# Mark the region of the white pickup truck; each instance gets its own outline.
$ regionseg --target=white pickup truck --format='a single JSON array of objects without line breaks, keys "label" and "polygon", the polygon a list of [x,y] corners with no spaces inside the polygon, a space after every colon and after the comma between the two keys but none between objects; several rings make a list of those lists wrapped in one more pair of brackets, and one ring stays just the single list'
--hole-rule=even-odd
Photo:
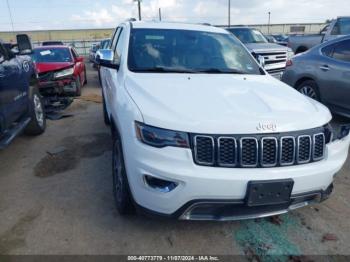
[{"label": "white pickup truck", "polygon": [[333,20],[321,30],[319,34],[303,35],[290,36],[288,41],[288,45],[296,54],[307,51],[309,49],[321,43],[341,36],[350,35],[350,17],[339,17]]},{"label": "white pickup truck", "polygon": [[280,214],[311,203],[326,200],[332,191],[333,176],[341,169],[347,157],[350,142],[349,129],[343,128],[341,134],[334,134],[330,125],[331,114],[325,106],[305,96],[268,74],[257,62],[241,42],[226,30],[210,26],[192,24],[130,21],[121,24],[115,31],[110,49],[98,50],[96,60],[101,67],[101,79],[105,122],[111,126],[113,141],[113,184],[116,207],[121,214],[126,214],[135,208],[154,214],[188,220],[229,220],[253,218]]}]

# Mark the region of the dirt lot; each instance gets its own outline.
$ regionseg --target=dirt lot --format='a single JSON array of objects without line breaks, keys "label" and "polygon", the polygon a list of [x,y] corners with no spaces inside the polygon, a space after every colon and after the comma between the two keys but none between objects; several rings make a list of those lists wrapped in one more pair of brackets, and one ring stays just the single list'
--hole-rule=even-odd
[{"label": "dirt lot", "polygon": [[[111,158],[111,140],[109,130],[103,123],[100,95],[96,71],[89,70],[89,85],[84,89],[82,98],[75,101],[66,113],[73,113],[72,117],[56,121],[48,121],[48,128],[46,134],[35,138],[23,136],[18,138],[5,150],[0,152],[0,254],[195,254],[248,254],[251,258],[256,255],[263,259],[268,254],[292,254],[296,256],[319,254],[350,254],[350,202],[349,198],[350,180],[350,159],[336,178],[334,196],[323,204],[304,208],[276,219],[264,219],[239,222],[193,222],[158,220],[137,216],[125,218],[119,216],[114,207],[112,193]],[[337,118],[338,122],[347,120]]]}]

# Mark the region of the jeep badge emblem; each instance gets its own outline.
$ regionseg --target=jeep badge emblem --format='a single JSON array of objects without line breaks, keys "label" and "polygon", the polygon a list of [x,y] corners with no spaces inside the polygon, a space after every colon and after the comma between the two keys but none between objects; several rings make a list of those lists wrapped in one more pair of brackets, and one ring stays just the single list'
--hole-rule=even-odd
[{"label": "jeep badge emblem", "polygon": [[260,131],[276,131],[277,127],[277,125],[272,123],[259,123],[258,127],[257,125],[257,130]]}]

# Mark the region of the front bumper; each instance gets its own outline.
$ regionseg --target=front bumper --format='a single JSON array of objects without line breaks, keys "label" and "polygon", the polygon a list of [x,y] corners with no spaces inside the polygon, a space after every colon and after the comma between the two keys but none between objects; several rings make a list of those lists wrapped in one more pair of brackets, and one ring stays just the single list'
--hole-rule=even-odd
[{"label": "front bumper", "polygon": [[291,196],[290,202],[286,204],[270,205],[251,207],[246,206],[244,199],[240,200],[194,200],[187,203],[172,214],[169,215],[158,213],[140,206],[137,206],[137,210],[141,213],[149,216],[185,220],[198,220],[232,221],[239,220],[262,218],[271,216],[280,215],[299,208],[315,203],[320,203],[328,199],[333,190],[333,183],[324,191],[315,191]]},{"label": "front bumper", "polygon": [[73,77],[69,77],[69,78],[47,81],[39,81],[39,89],[42,95],[52,95],[69,96],[73,96],[75,95],[77,90],[75,78]]},{"label": "front bumper", "polygon": [[[311,202],[320,202],[332,183],[334,175],[341,169],[346,160],[350,141],[350,136],[327,145],[325,160],[304,165],[269,168],[245,168],[247,169],[209,167],[194,165],[191,150],[187,149],[168,147],[160,149],[151,147],[143,144],[134,137],[130,136],[124,143],[124,149],[125,162],[130,186],[134,200],[139,207],[166,216],[176,216],[181,219],[203,219],[230,220],[274,215],[287,212],[292,209],[303,206]],[[292,192],[292,201],[286,206],[273,206],[271,210],[253,210],[251,214],[244,213],[243,200],[246,195],[248,181],[267,180],[277,180],[279,179],[293,179],[294,185]],[[178,186],[170,192],[166,193],[155,190],[145,183],[145,175],[176,182]],[[236,213],[219,217],[213,212],[204,213],[199,218],[197,212],[200,208],[203,212],[203,204],[215,202],[220,204],[229,202],[229,206],[209,208],[222,212],[226,210],[234,210]],[[310,192],[316,192],[312,199],[295,203],[293,198],[310,194]],[[187,211],[189,203],[196,205]],[[236,209],[242,211],[237,213]]]}]

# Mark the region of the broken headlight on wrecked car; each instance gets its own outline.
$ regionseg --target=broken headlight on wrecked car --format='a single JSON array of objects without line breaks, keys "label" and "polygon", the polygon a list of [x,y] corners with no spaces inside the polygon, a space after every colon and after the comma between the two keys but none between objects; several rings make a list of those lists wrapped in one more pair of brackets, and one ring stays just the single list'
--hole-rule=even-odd
[{"label": "broken headlight on wrecked car", "polygon": [[71,68],[65,69],[57,72],[55,73],[54,74],[54,78],[56,79],[66,77],[72,76],[74,72],[74,68],[73,67]]}]

